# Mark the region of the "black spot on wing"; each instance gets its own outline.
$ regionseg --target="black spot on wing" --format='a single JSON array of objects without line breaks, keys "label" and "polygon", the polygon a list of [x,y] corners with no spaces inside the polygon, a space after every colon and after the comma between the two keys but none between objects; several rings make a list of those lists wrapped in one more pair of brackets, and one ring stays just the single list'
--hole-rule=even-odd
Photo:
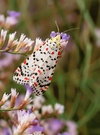
[{"label": "black spot on wing", "polygon": [[19,67],[21,72],[22,77],[24,74],[22,70],[21,64]]}]

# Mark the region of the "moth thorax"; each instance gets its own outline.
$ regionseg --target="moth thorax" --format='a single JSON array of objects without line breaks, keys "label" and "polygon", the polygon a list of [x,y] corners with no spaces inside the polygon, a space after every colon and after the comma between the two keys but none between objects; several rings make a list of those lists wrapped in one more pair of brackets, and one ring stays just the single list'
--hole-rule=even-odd
[{"label": "moth thorax", "polygon": [[60,42],[61,37],[59,36],[61,35],[58,35],[52,38],[53,43],[54,42]]},{"label": "moth thorax", "polygon": [[59,47],[60,43],[60,38],[61,40],[60,35],[58,35],[56,36],[52,38],[51,37],[51,42],[50,47],[54,50]]}]

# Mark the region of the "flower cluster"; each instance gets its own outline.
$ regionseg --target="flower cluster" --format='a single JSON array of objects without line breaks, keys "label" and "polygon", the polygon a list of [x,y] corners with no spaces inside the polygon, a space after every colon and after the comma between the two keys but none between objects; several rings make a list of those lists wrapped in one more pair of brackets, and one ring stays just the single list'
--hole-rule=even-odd
[{"label": "flower cluster", "polygon": [[6,17],[2,14],[0,14],[0,28],[2,28],[2,27],[6,29],[9,29],[17,24],[19,19],[18,19],[20,15],[20,13],[15,11],[9,11],[7,12],[8,16]]},{"label": "flower cluster", "polygon": [[[2,49],[4,50],[0,50],[2,52],[3,52],[18,53],[16,52],[21,53],[25,53],[31,51],[31,50],[33,46],[32,46],[34,42],[34,41],[29,38],[28,38],[23,34],[22,33],[19,39],[18,39],[14,36],[16,36],[16,32],[12,33],[7,35],[7,30],[3,30],[3,28],[0,33],[0,49],[4,48]],[[7,38],[8,35],[8,40]]]},{"label": "flower cluster", "polygon": [[[77,126],[74,122],[61,119],[60,117],[64,112],[64,106],[58,103],[53,104],[55,105],[47,104],[45,102],[45,98],[41,96],[35,97],[34,98],[30,97],[33,92],[29,85],[25,85],[26,90],[26,94],[24,95],[17,93],[16,89],[12,88],[10,94],[8,94],[4,93],[0,101],[0,111],[2,116],[3,116],[0,120],[0,133],[4,135],[35,135],[35,133],[39,135],[77,135]],[[8,34],[8,30],[13,26],[14,26],[18,23],[18,19],[20,15],[20,13],[13,11],[8,11],[8,16],[4,18],[4,15],[0,15],[0,28],[4,28],[0,30],[0,52],[4,53],[4,57],[0,60],[1,64],[1,68],[9,66],[15,58],[10,57],[12,53],[13,54],[27,54],[33,49],[33,45],[34,41],[22,34],[21,35],[19,39],[16,36],[16,32]],[[57,62],[59,57],[61,57],[61,54],[66,47],[67,44],[70,36],[65,33],[61,33],[52,31],[50,35],[50,39],[45,39],[47,40],[43,41],[39,38],[36,39],[34,50],[37,54],[35,59],[37,60],[38,58],[38,51],[40,50],[39,54],[43,54],[41,53],[47,54],[44,56],[39,56],[45,58],[46,55],[47,59],[48,59],[50,54],[53,58],[50,57],[50,61],[54,61],[55,66]],[[6,56],[8,58],[9,56],[9,59],[8,64],[5,60]],[[53,74],[54,70],[54,69],[50,70]],[[7,119],[8,121],[7,123],[3,118]],[[11,53],[11,54],[7,54],[3,52]],[[5,111],[7,115],[5,117]],[[33,60],[33,56],[31,54],[32,58]],[[51,78],[50,80],[49,84],[51,82]],[[39,66],[39,63],[36,64]],[[47,69],[46,70],[44,69],[46,73]],[[48,58],[47,56],[49,53]],[[48,71],[47,74],[48,76]]]},{"label": "flower cluster", "polygon": [[29,111],[22,110],[22,112],[20,109],[19,111],[15,111],[9,112],[7,113],[8,117],[5,117],[9,119],[9,122],[13,123],[9,125],[11,126],[9,126],[7,122],[2,119],[0,121],[0,126],[3,128],[0,128],[0,133],[4,135],[8,135],[6,134],[13,135],[20,135],[18,134],[23,135],[30,135],[35,133],[36,132],[42,133],[44,130],[45,129],[41,126],[36,118],[36,115],[33,113]]},{"label": "flower cluster", "polygon": [[69,41],[70,35],[66,35],[68,34],[61,32],[61,34],[58,32],[52,31],[50,35],[51,39],[52,38],[60,34],[61,36],[62,41],[65,40],[67,41],[68,39]]},{"label": "flower cluster", "polygon": [[[34,132],[39,133],[39,135],[45,134],[48,135],[77,135],[77,126],[75,122],[64,120],[60,118],[59,118],[64,112],[64,106],[58,103],[55,103],[53,106],[49,104],[47,106],[45,103],[45,98],[42,96],[34,97],[33,101],[30,97],[30,96],[32,92],[31,92],[28,87],[26,87],[27,91],[25,96],[22,95],[16,92],[16,89],[11,88],[11,93],[9,94],[4,93],[0,102],[1,109],[0,110],[2,115],[4,114],[3,111],[6,111],[7,116],[3,116],[5,117],[9,120],[7,124],[6,120],[0,119],[0,123],[2,128],[0,128],[0,133],[2,133],[4,135],[7,133],[10,135],[19,135],[17,134],[26,135],[30,135],[36,133]],[[10,126],[8,125],[9,121],[11,123]]]},{"label": "flower cluster", "polygon": [[[2,53],[1,55],[0,53],[0,92],[2,93],[6,88],[6,87],[8,84],[11,77],[11,75],[13,71],[14,70],[16,65],[12,64],[14,63],[15,63],[21,58],[20,55],[14,55],[6,53]],[[10,66],[12,67],[10,68],[9,69]],[[12,66],[10,65],[14,65]]]},{"label": "flower cluster", "polygon": [[[7,30],[3,30],[3,28],[0,32],[0,51],[2,54],[0,58],[0,73],[1,71],[0,78],[0,88],[2,89],[6,89],[4,88],[5,84],[9,83],[8,82],[11,74],[12,71],[13,73],[14,66],[11,66],[13,67],[9,69],[11,70],[7,70],[11,64],[14,65],[13,63],[14,61],[18,61],[19,58],[20,60],[20,55],[15,55],[9,54],[7,53],[20,54],[18,53],[26,55],[27,52],[27,54],[32,50],[34,41],[29,38],[28,38],[23,34],[22,33],[19,39],[16,36],[16,32],[8,34],[8,31]],[[7,76],[9,77],[6,77]]]}]

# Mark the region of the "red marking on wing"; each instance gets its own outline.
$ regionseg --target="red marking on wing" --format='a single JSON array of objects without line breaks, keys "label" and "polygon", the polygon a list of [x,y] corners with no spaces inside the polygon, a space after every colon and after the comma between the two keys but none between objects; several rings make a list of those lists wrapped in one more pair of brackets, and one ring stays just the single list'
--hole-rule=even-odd
[{"label": "red marking on wing", "polygon": [[34,84],[37,88],[38,84],[35,82],[34,83]]},{"label": "red marking on wing", "polygon": [[46,48],[46,51],[48,51],[48,48]]},{"label": "red marking on wing", "polygon": [[50,53],[53,54],[54,54],[54,52]]},{"label": "red marking on wing", "polygon": [[58,55],[58,57],[61,58],[61,52],[59,50]]},{"label": "red marking on wing", "polygon": [[35,50],[38,51],[40,49],[38,48]]},{"label": "red marking on wing", "polygon": [[26,60],[25,59],[23,63],[26,64]]},{"label": "red marking on wing", "polygon": [[43,90],[41,87],[40,90]]},{"label": "red marking on wing", "polygon": [[49,80],[52,80],[52,77],[49,77]]},{"label": "red marking on wing", "polygon": [[56,64],[58,61],[59,60],[56,60]]},{"label": "red marking on wing", "polygon": [[35,71],[36,69],[37,68],[32,69]]},{"label": "red marking on wing", "polygon": [[28,80],[30,79],[26,77],[23,79]]},{"label": "red marking on wing", "polygon": [[58,55],[61,55],[61,52],[59,50]]},{"label": "red marking on wing", "polygon": [[18,72],[20,72],[20,69],[17,69]]},{"label": "red marking on wing", "polygon": [[32,76],[33,79],[36,77]]},{"label": "red marking on wing", "polygon": [[46,89],[48,89],[48,86],[43,87]]},{"label": "red marking on wing", "polygon": [[41,70],[38,70],[38,73],[41,74],[42,74]]},{"label": "red marking on wing", "polygon": [[47,43],[45,42],[42,44],[45,45]]}]

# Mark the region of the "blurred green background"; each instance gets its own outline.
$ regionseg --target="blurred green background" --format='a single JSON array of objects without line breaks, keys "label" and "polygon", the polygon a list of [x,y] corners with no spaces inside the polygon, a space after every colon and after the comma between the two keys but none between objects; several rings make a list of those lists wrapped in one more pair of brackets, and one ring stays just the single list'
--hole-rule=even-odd
[{"label": "blurred green background", "polygon": [[[63,56],[60,60],[58,64],[51,84],[48,91],[43,95],[47,98],[47,103],[52,104],[59,102],[65,106],[65,112],[63,116],[66,120],[75,120],[78,126],[79,135],[100,135],[100,0],[0,0],[0,14],[6,14],[7,10],[13,10],[17,11],[21,13],[19,24],[15,28],[10,31],[12,32],[16,31],[19,35],[23,33],[34,40],[36,37],[40,37],[44,40],[49,37],[50,31],[57,31],[57,26],[56,28],[55,22],[56,20],[61,33],[62,32],[70,29],[79,27],[79,29],[69,31],[68,33],[71,37],[65,52]],[[9,73],[3,81],[7,85],[6,90],[10,90],[11,87],[17,88],[17,91],[25,92],[23,86],[17,85],[12,80],[12,76],[15,69],[20,64],[22,60],[15,63],[13,61],[12,65],[5,69],[5,73]],[[26,57],[22,57],[23,60]]]}]

